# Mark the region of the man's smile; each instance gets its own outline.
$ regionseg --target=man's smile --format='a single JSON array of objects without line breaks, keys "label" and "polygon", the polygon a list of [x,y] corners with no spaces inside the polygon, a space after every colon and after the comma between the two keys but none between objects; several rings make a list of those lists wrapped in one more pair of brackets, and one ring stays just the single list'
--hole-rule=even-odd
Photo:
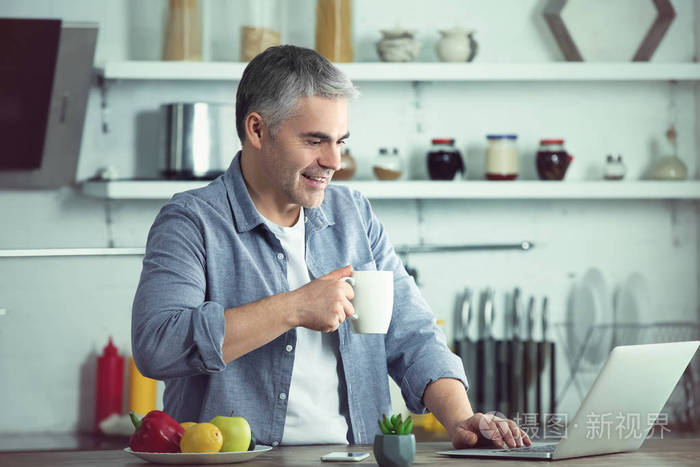
[{"label": "man's smile", "polygon": [[322,186],[328,183],[330,179],[330,175],[319,175],[302,173],[302,176],[308,180],[314,185],[317,185]]}]

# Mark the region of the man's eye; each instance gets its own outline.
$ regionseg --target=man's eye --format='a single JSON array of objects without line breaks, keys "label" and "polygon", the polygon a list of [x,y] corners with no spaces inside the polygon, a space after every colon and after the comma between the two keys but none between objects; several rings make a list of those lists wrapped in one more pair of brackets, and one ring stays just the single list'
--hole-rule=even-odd
[{"label": "man's eye", "polygon": [[319,140],[311,140],[307,141],[307,143],[313,146],[317,146],[321,144],[321,141]]},{"label": "man's eye", "polygon": [[338,144],[343,145],[347,144],[347,141],[345,140],[340,140],[338,143]]}]

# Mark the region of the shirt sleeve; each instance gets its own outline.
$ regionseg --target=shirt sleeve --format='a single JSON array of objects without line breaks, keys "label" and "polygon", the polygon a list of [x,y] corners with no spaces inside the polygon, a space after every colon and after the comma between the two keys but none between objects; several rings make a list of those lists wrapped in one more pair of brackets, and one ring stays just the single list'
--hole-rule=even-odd
[{"label": "shirt sleeve", "polygon": [[385,338],[385,347],[389,374],[399,386],[408,409],[412,412],[420,414],[428,412],[423,401],[424,390],[432,382],[441,378],[453,378],[462,382],[467,390],[468,384],[461,359],[452,353],[447,345],[445,335],[436,323],[435,316],[418,288],[414,280],[406,271],[388,238],[383,226],[375,216],[367,199],[358,192],[354,192],[365,223],[374,259],[378,270],[391,270],[394,274],[394,303],[390,328]]},{"label": "shirt sleeve", "polygon": [[149,232],[142,272],[134,300],[132,312],[132,346],[135,362],[143,375],[156,379],[168,379],[222,371],[226,365],[222,356],[222,348],[225,330],[224,307],[217,303],[206,301],[206,261],[203,234],[195,211],[183,205],[171,201],[162,208]]}]

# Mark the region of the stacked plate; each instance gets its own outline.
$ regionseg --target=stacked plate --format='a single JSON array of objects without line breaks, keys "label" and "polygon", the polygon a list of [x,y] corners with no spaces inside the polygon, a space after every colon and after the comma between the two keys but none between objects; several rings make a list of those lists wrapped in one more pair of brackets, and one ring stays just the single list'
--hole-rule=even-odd
[{"label": "stacked plate", "polygon": [[[569,341],[572,346],[574,355],[582,357],[580,363],[595,365],[602,363],[614,345],[637,344],[642,336],[640,324],[649,314],[649,284],[641,273],[630,274],[616,291],[614,303],[611,292],[601,271],[595,267],[587,271],[582,278],[574,287],[568,309]],[[605,323],[610,326],[597,326]]]},{"label": "stacked plate", "polygon": [[649,296],[649,285],[645,278],[639,273],[634,273],[629,276],[618,290],[616,295],[615,312],[615,333],[614,337],[616,345],[633,344],[640,343],[641,331],[639,324],[648,316],[650,299]]},{"label": "stacked plate", "polygon": [[613,304],[611,294],[602,272],[597,267],[588,270],[574,288],[568,312],[569,330],[569,340],[575,351],[575,355],[581,355],[583,361],[592,364],[599,364],[605,359],[611,347],[612,341],[612,333],[594,327],[603,323],[613,323]]}]

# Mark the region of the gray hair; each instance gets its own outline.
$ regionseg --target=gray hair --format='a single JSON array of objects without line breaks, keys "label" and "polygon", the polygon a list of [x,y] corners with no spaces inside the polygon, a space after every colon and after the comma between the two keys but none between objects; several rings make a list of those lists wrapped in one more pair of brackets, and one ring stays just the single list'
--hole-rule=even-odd
[{"label": "gray hair", "polygon": [[245,119],[252,112],[259,112],[266,124],[270,133],[274,138],[283,121],[292,116],[296,110],[299,98],[315,96],[333,99],[338,98],[351,99],[360,94],[346,75],[325,58],[313,50],[291,45],[282,45],[269,48],[254,58],[245,68],[237,90],[236,99],[236,128],[241,143],[245,142]]}]

